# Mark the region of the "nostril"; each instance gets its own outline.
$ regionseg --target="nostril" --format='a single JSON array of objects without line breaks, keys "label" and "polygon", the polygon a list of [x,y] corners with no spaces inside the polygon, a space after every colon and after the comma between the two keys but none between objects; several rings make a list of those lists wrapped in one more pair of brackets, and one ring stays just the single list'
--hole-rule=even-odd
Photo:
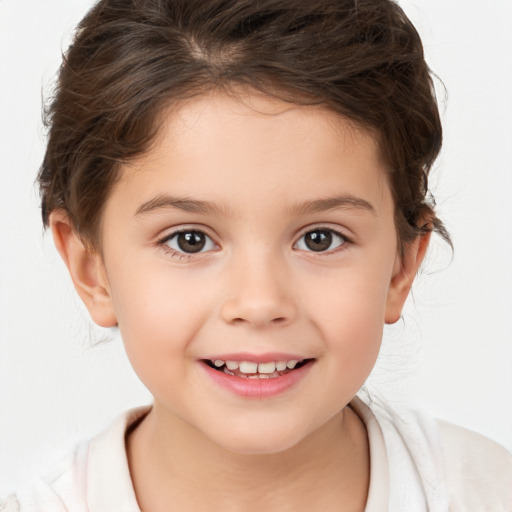
[{"label": "nostril", "polygon": [[264,325],[283,326],[291,321],[295,315],[295,308],[291,302],[277,297],[255,297],[252,295],[244,295],[224,302],[221,309],[221,317],[228,323],[232,325],[250,325],[260,327]]},{"label": "nostril", "polygon": [[[285,317],[279,317],[271,319],[269,323],[276,325],[281,325],[287,323],[287,318]],[[247,319],[240,317],[236,317],[231,320],[231,323],[235,324],[250,323],[256,323],[248,319]]]}]

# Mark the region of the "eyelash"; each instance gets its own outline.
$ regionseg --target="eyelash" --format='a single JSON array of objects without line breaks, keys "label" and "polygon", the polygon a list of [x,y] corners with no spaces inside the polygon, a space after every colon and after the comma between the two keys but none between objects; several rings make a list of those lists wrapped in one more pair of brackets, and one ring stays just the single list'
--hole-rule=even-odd
[{"label": "eyelash", "polygon": [[210,243],[215,246],[217,246],[210,236],[200,229],[188,228],[190,229],[181,229],[173,232],[163,238],[157,242],[157,245],[161,247],[170,254],[172,258],[178,258],[178,261],[181,261],[185,259],[188,260],[195,255],[201,254],[208,251],[203,251],[202,248],[196,252],[190,252],[188,253],[180,250],[174,249],[167,244],[171,241],[176,238],[181,234],[190,234],[192,233],[202,235],[207,239],[206,244]]},{"label": "eyelash", "polygon": [[[188,228],[190,229],[181,229],[166,236],[157,242],[157,245],[161,247],[166,251],[170,253],[172,258],[179,258],[179,261],[188,260],[195,255],[203,254],[205,252],[211,252],[211,248],[206,251],[201,248],[196,252],[185,252],[181,250],[174,249],[168,245],[170,241],[176,238],[181,234],[190,234],[192,233],[202,235],[207,239],[206,244],[211,244],[216,245],[210,236],[200,229]],[[295,248],[306,235],[317,232],[329,233],[340,239],[340,244],[333,249],[319,251],[303,249],[298,249],[305,252],[309,252],[315,254],[332,254],[344,250],[345,246],[352,243],[348,237],[342,233],[332,228],[323,226],[315,226],[304,231],[293,246]]]},{"label": "eyelash", "polygon": [[[303,238],[308,234],[316,232],[326,232],[331,234],[340,239],[341,243],[337,246],[335,248],[323,251],[313,251],[315,250],[304,251],[314,254],[332,254],[346,249],[346,246],[353,242],[345,235],[339,231],[335,229],[329,227],[323,226],[314,226],[316,227],[311,227],[304,231],[294,245],[295,248]],[[303,248],[298,250],[304,250]]]}]

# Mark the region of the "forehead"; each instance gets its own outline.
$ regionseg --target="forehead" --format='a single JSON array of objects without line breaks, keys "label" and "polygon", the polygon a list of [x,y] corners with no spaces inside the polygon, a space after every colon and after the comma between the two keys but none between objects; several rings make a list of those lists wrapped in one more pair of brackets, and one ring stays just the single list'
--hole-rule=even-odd
[{"label": "forehead", "polygon": [[211,93],[190,101],[173,106],[162,113],[159,131],[154,143],[146,153],[124,168],[113,194],[122,190],[138,205],[150,200],[157,192],[218,202],[228,209],[244,208],[252,203],[251,199],[258,198],[260,210],[271,209],[276,201],[292,210],[294,205],[306,201],[344,194],[360,197],[383,207],[390,199],[386,167],[381,157],[377,141],[373,134],[331,112],[317,106],[299,106],[255,93],[234,96],[222,93]]}]

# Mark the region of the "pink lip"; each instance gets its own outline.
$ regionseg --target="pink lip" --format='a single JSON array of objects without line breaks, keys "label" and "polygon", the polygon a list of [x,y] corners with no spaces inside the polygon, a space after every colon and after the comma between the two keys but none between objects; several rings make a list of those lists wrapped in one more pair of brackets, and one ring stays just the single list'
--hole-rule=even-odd
[{"label": "pink lip", "polygon": [[[223,388],[235,394],[245,398],[261,399],[273,397],[285,392],[301,381],[306,376],[314,361],[313,359],[300,368],[291,371],[279,377],[271,379],[252,379],[229,375],[212,368],[202,360],[199,361],[201,367],[214,382]],[[290,355],[283,358],[272,358],[264,360],[255,360],[254,356],[240,359],[241,354],[237,354],[237,357],[232,359],[228,358],[218,357],[218,359],[228,360],[262,362],[280,360],[291,360]]]}]

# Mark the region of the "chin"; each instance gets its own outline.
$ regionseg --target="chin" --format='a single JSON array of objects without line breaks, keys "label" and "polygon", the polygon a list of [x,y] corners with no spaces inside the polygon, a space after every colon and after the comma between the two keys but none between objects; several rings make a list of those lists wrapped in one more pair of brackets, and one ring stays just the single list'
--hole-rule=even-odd
[{"label": "chin", "polygon": [[[288,429],[282,424],[277,429],[275,424],[269,426],[268,423],[265,429],[260,426],[251,426],[250,428],[240,429],[233,428],[224,430],[223,436],[211,436],[210,439],[227,451],[241,455],[270,455],[284,452],[293,448],[303,440],[308,434],[304,432],[299,432],[296,428]],[[226,437],[226,431],[229,432],[229,437]]]}]

